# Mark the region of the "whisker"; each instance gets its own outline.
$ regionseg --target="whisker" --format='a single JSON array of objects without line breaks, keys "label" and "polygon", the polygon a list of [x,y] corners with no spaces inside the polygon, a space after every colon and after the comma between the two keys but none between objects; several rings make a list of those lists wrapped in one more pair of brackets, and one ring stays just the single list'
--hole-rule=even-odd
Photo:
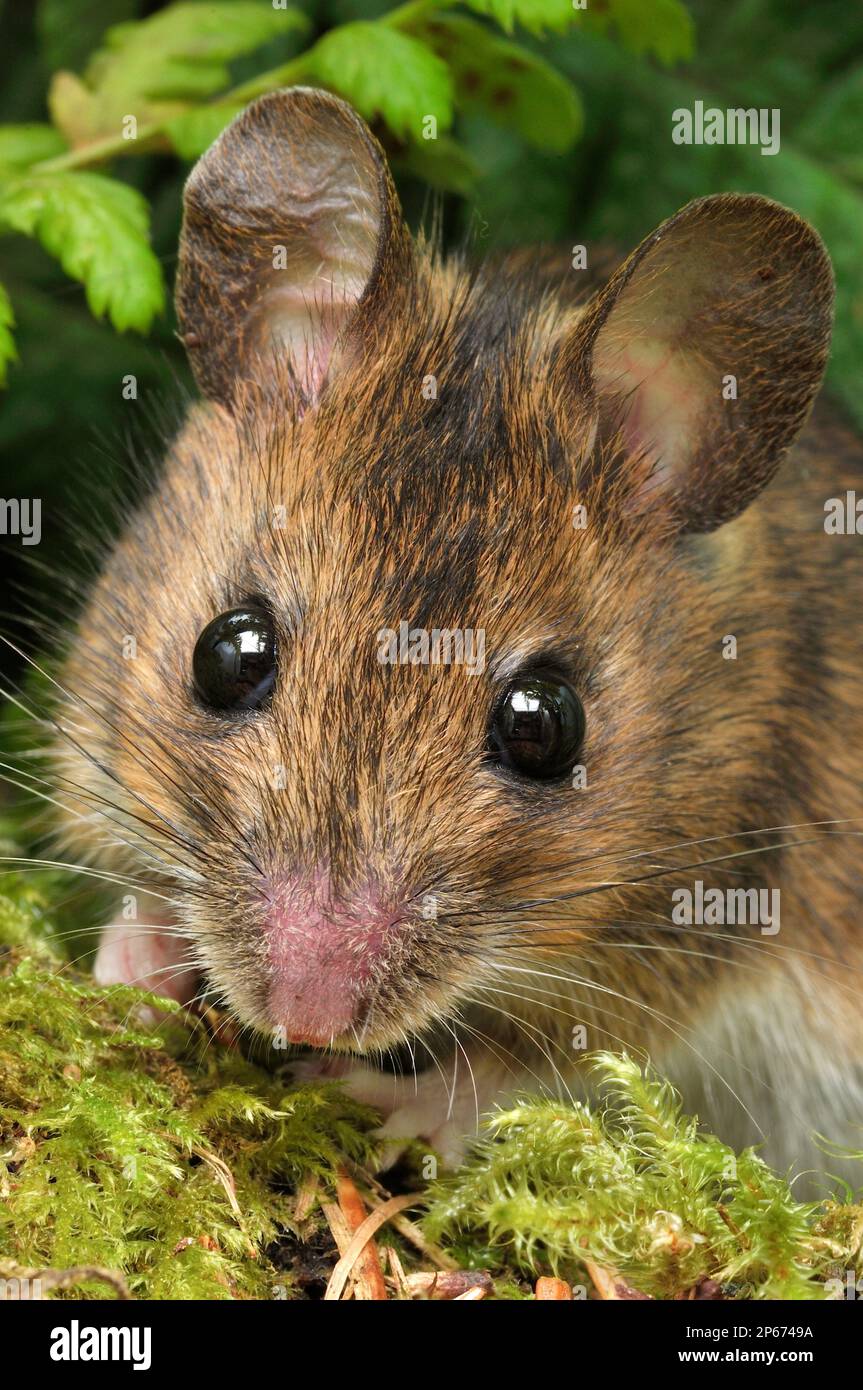
[{"label": "whisker", "polygon": [[[713,1074],[741,1108],[758,1132],[763,1135],[761,1128],[741,1098],[729,1083],[709,1060],[666,1015],[641,1001],[597,982],[570,975],[560,975],[523,968],[498,964],[498,968],[515,973],[535,975],[539,978],[556,979],[605,994],[644,1012],[681,1041]],[[533,992],[548,993],[535,986],[527,985]]]}]

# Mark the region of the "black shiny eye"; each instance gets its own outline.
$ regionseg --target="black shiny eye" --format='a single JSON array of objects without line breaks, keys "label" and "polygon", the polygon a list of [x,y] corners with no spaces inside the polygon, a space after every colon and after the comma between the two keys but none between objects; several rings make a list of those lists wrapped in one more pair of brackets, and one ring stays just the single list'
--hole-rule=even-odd
[{"label": "black shiny eye", "polygon": [[495,707],[489,730],[489,748],[501,765],[529,778],[545,780],[563,776],[574,766],[584,738],[586,724],[584,709],[580,698],[566,681],[552,674],[537,672],[517,676],[509,684]]},{"label": "black shiny eye", "polygon": [[204,628],[196,643],[193,656],[193,676],[195,689],[202,702],[219,711],[253,710],[261,706],[271,691],[276,673],[276,644],[273,620],[264,609],[250,605],[220,614]]}]

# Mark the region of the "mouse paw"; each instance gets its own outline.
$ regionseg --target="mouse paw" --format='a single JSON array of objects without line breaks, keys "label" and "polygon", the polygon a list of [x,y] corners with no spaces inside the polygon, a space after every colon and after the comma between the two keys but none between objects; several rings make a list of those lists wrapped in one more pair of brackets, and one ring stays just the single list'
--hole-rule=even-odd
[{"label": "mouse paw", "polygon": [[457,1067],[452,1058],[433,1069],[413,1075],[393,1075],[344,1057],[298,1061],[290,1068],[296,1081],[341,1080],[350,1096],[382,1112],[386,1118],[377,1133],[384,1142],[381,1170],[391,1167],[412,1140],[425,1140],[449,1168],[462,1162],[471,1139],[475,1137],[482,1115],[515,1090],[513,1075],[492,1058],[470,1058],[470,1065],[460,1054]]}]

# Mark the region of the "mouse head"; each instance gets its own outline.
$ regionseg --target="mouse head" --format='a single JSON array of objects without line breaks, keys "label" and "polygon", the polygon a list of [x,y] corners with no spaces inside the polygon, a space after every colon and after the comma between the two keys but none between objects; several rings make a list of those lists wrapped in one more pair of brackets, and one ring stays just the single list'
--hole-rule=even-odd
[{"label": "mouse head", "polygon": [[[515,1012],[519,962],[569,949],[645,893],[635,854],[666,840],[730,832],[751,816],[749,773],[762,734],[749,714],[770,671],[745,673],[731,691],[715,652],[735,604],[753,584],[723,537],[772,476],[807,416],[825,365],[831,314],[831,271],[818,237],[794,214],[757,196],[723,195],[690,204],[646,240],[587,304],[497,264],[473,274],[411,243],[380,147],[346,104],[320,91],[291,89],[257,100],[219,138],[188,179],[177,294],[181,333],[204,398],[172,448],[160,487],[117,549],[82,629],[88,647],[69,680],[101,714],[89,730],[90,751],[125,797],[127,836],[156,856],[202,968],[245,1022],[321,1046],[385,1048],[476,999]],[[116,630],[136,634],[136,661],[117,662]],[[704,776],[724,759],[723,791],[705,803]]]}]

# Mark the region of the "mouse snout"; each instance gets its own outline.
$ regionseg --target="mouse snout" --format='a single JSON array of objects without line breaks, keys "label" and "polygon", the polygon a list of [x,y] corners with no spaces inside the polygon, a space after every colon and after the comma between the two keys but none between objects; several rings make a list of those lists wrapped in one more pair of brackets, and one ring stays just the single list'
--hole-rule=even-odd
[{"label": "mouse snout", "polygon": [[381,894],[371,888],[354,896],[338,898],[322,894],[319,879],[310,885],[295,884],[271,898],[264,925],[269,978],[267,1010],[272,1028],[282,1028],[289,1042],[324,1047],[339,1040],[357,1046],[373,996],[395,954],[400,916],[398,908],[383,901]]}]

